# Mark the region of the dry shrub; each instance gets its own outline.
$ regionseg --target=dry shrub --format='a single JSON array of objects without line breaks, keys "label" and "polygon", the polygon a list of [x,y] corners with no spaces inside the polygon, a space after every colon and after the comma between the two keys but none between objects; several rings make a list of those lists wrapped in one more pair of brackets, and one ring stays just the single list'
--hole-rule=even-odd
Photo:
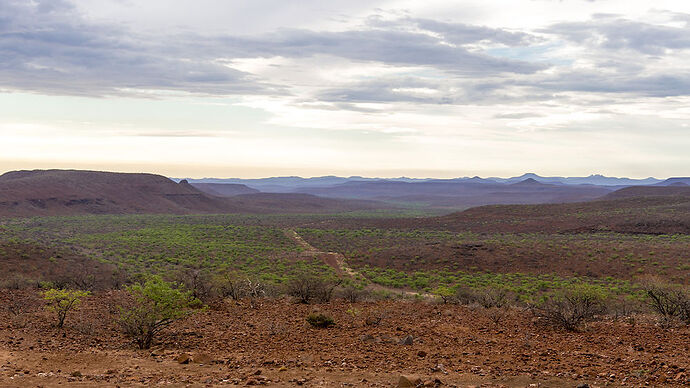
[{"label": "dry shrub", "polygon": [[387,315],[387,313],[385,310],[377,309],[372,311],[368,311],[365,316],[365,320],[364,321],[366,326],[376,326],[380,325]]},{"label": "dry shrub", "polygon": [[351,303],[356,303],[364,299],[368,296],[368,290],[362,289],[352,286],[343,287],[339,294],[341,298]]},{"label": "dry shrub", "polygon": [[670,327],[679,322],[690,325],[690,290],[686,287],[675,285],[666,284],[657,280],[652,280],[647,282],[643,285],[643,289],[646,295],[648,304],[653,311],[660,316],[659,323],[662,327]]},{"label": "dry shrub", "polygon": [[462,305],[468,305],[477,304],[485,308],[499,308],[507,306],[509,302],[508,292],[505,288],[489,286],[477,289],[473,289],[465,286],[461,286],[456,289],[452,302],[453,301]]},{"label": "dry shrub", "polygon": [[287,286],[287,294],[294,297],[301,303],[307,304],[315,301],[321,303],[326,303],[331,300],[334,289],[343,281],[341,280],[335,281],[321,276],[309,274],[299,274],[290,281]]},{"label": "dry shrub", "polygon": [[213,281],[214,288],[219,296],[224,299],[229,298],[235,301],[239,301],[247,295],[246,283],[246,279],[241,277],[239,274],[233,272],[229,272],[216,276]]},{"label": "dry shrub", "polygon": [[485,312],[486,315],[493,324],[500,327],[504,321],[507,315],[506,309],[502,307],[492,307],[486,309]]},{"label": "dry shrub", "polygon": [[606,296],[601,289],[591,286],[582,284],[573,286],[558,292],[546,296],[540,303],[530,306],[533,313],[552,325],[570,331],[576,331],[586,322],[594,320],[597,315],[605,312],[605,304]]}]

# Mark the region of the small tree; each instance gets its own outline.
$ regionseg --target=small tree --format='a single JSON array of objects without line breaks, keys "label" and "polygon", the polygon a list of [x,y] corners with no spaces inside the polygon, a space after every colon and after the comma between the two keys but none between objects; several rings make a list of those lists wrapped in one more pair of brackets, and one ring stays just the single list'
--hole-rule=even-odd
[{"label": "small tree", "polygon": [[446,286],[439,286],[432,292],[435,294],[439,296],[442,300],[444,304],[449,303],[453,301],[455,295],[455,291],[450,287]]},{"label": "small tree", "polygon": [[43,293],[43,299],[48,302],[47,309],[57,315],[57,321],[58,319],[57,327],[62,328],[67,315],[71,311],[77,308],[81,302],[81,299],[91,294],[87,291],[76,290],[58,289],[53,288],[48,290]]},{"label": "small tree", "polygon": [[541,303],[531,306],[533,313],[554,325],[570,331],[576,331],[582,323],[593,320],[596,315],[605,311],[605,304],[606,294],[600,289],[593,286],[581,284],[581,285],[572,286],[545,298]]},{"label": "small tree", "polygon": [[120,306],[119,322],[125,333],[134,339],[140,349],[146,349],[150,347],[154,337],[173,322],[189,314],[191,305],[200,302],[191,295],[190,291],[184,291],[174,288],[172,284],[164,281],[158,275],[147,280],[144,284],[138,283],[127,288],[130,298],[129,306]]}]

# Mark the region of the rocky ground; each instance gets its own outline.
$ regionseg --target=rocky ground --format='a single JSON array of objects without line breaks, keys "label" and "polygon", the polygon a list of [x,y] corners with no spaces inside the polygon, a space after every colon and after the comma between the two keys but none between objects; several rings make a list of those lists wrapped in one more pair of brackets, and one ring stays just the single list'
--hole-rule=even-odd
[{"label": "rocky ground", "polygon": [[[177,322],[167,330],[151,350],[139,350],[120,333],[115,323],[115,293],[105,293],[90,297],[79,311],[68,317],[64,329],[54,327],[53,318],[43,307],[35,292],[7,292],[0,297],[0,386],[145,386],[158,385],[181,386],[252,385],[285,386],[412,386],[419,383],[429,386],[485,387],[686,386],[690,383],[690,328],[660,329],[647,316],[617,321],[607,320],[591,323],[579,332],[571,333],[544,326],[527,312],[515,309],[504,312],[412,301],[385,301],[350,304],[342,301],[321,305],[300,305],[288,300],[263,300],[255,309],[244,303],[227,302]],[[327,329],[312,328],[304,318],[315,309],[333,316],[337,325]]]}]

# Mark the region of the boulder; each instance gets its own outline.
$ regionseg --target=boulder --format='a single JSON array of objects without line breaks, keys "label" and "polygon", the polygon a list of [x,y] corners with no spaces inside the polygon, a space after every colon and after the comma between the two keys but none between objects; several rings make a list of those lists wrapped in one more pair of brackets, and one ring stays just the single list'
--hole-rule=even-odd
[{"label": "boulder", "polygon": [[411,335],[407,335],[406,337],[402,338],[399,342],[400,345],[412,345],[414,341],[414,337]]},{"label": "boulder", "polygon": [[195,353],[192,357],[194,363],[201,364],[210,364],[213,360],[208,354],[200,353]]},{"label": "boulder", "polygon": [[420,386],[423,383],[421,378],[417,376],[405,375],[401,375],[399,378],[397,387],[401,388],[416,387]]}]

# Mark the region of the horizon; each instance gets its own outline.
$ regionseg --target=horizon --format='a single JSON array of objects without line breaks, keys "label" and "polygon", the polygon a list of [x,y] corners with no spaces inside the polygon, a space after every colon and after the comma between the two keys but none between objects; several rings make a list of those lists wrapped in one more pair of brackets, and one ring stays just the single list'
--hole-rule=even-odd
[{"label": "horizon", "polygon": [[536,169],[543,176],[588,176],[591,172],[632,178],[688,176],[690,163],[690,76],[686,65],[690,59],[690,2],[659,0],[651,7],[647,1],[531,0],[484,0],[411,2],[406,0],[340,1],[326,3],[310,0],[296,4],[273,0],[259,0],[252,3],[202,0],[127,2],[116,0],[7,0],[0,5],[0,46],[5,60],[0,68],[0,171],[66,167],[95,170],[148,171],[167,176],[234,176],[238,177],[351,175],[394,177],[514,176]]},{"label": "horizon", "polygon": [[619,176],[607,175],[599,173],[592,173],[585,175],[562,175],[564,174],[547,175],[530,171],[516,175],[498,176],[460,175],[445,177],[421,176],[400,175],[396,176],[342,175],[329,174],[323,175],[274,175],[247,177],[227,176],[201,176],[197,177],[185,176],[172,176],[149,171],[130,171],[87,169],[70,168],[23,168],[14,170],[0,171],[0,175],[16,171],[46,171],[50,170],[71,171],[83,171],[116,173],[151,174],[164,176],[173,180],[202,180],[206,179],[229,180],[257,180],[277,178],[298,178],[302,179],[329,178],[327,177],[350,179],[354,178],[371,179],[393,179],[440,180],[465,179],[479,178],[482,179],[508,179],[519,178],[527,176],[536,176],[540,178],[587,178],[598,177],[620,179],[643,180],[656,179],[654,180],[662,181],[673,178],[686,177],[681,175],[677,176],[654,177],[656,176],[641,177]]}]

